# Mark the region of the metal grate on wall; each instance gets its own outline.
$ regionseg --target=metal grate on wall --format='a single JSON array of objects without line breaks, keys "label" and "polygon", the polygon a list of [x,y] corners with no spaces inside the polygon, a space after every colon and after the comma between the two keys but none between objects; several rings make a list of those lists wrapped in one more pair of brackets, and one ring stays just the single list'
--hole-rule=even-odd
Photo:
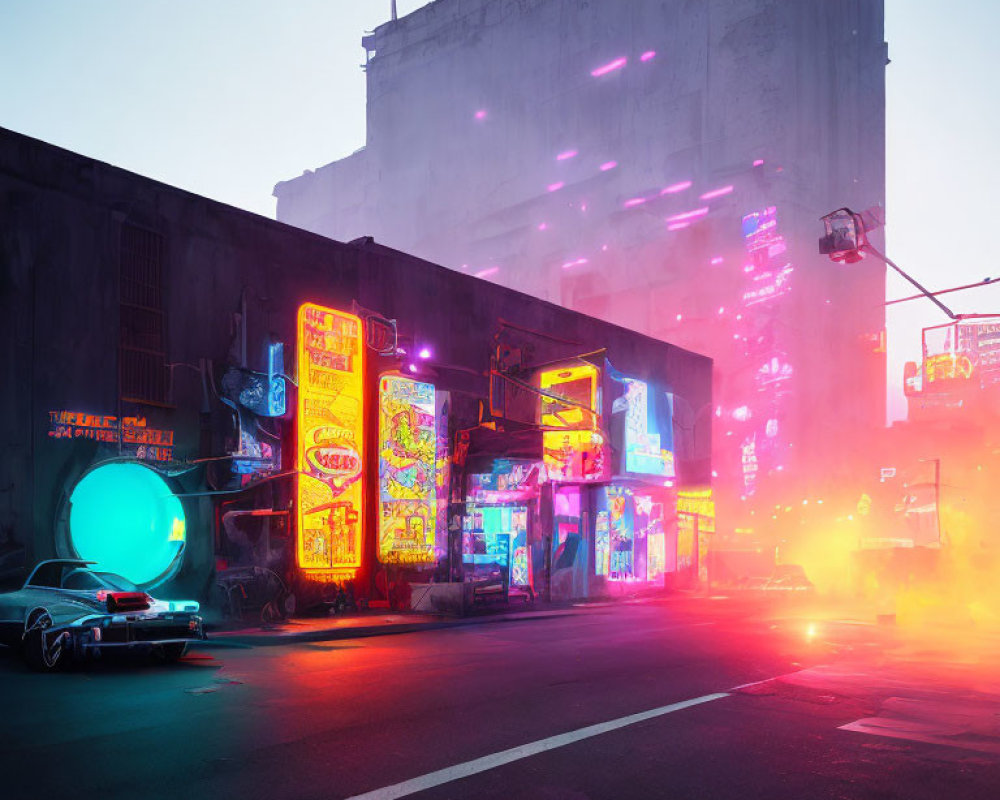
[{"label": "metal grate on wall", "polygon": [[166,339],[163,294],[163,271],[165,248],[164,235],[127,223],[121,228],[120,267],[120,287],[119,392],[123,401],[162,405],[168,403],[168,380],[166,364]]}]

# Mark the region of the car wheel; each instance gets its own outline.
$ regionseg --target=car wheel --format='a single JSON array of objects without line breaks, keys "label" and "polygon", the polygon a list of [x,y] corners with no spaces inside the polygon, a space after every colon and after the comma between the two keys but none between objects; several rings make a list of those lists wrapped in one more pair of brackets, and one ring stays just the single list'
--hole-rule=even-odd
[{"label": "car wheel", "polygon": [[182,642],[178,643],[171,643],[162,645],[157,648],[157,655],[160,660],[167,663],[173,663],[179,660],[186,654],[187,648],[187,643]]},{"label": "car wheel", "polygon": [[54,671],[63,663],[66,652],[65,646],[68,642],[69,634],[65,632],[53,635],[49,630],[52,626],[52,620],[47,611],[39,611],[32,614],[26,626],[23,643],[24,658],[29,667],[37,671],[48,672]]}]

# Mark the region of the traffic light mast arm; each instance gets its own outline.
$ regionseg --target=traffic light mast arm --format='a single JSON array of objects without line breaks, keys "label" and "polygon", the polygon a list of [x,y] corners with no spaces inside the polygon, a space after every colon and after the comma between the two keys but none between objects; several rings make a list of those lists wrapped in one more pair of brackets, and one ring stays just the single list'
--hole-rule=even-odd
[{"label": "traffic light mast arm", "polygon": [[955,320],[959,319],[959,316],[955,314],[931,292],[904,271],[890,259],[882,253],[869,242],[866,241],[862,246],[863,250],[874,255],[896,271],[901,276],[910,283],[924,295],[938,306],[950,319]]}]

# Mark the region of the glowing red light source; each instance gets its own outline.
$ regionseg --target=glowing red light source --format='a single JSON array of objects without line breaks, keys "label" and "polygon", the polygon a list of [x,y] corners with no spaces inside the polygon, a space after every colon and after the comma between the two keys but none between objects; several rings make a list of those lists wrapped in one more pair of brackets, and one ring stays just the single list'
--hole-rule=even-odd
[{"label": "glowing red light source", "polygon": [[734,188],[731,184],[705,193],[700,196],[700,199],[704,200],[708,200],[731,194]]},{"label": "glowing red light source", "polygon": [[693,183],[690,181],[682,181],[670,185],[661,190],[661,195],[677,193],[685,190],[691,187]]},{"label": "glowing red light source", "polygon": [[627,58],[621,57],[592,70],[590,74],[594,77],[599,77],[624,67],[627,63]]},{"label": "glowing red light source", "polygon": [[645,52],[639,57],[642,62],[646,62],[650,60],[655,57],[656,53],[653,49]]}]

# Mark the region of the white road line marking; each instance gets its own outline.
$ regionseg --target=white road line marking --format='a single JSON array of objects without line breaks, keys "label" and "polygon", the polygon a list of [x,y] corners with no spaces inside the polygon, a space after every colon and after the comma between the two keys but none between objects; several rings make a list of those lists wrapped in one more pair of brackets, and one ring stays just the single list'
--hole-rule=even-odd
[{"label": "white road line marking", "polygon": [[560,734],[456,765],[386,787],[355,796],[347,800],[393,800],[451,782],[589,738],[654,718],[726,697],[729,693],[715,693],[582,728],[575,731]]}]

